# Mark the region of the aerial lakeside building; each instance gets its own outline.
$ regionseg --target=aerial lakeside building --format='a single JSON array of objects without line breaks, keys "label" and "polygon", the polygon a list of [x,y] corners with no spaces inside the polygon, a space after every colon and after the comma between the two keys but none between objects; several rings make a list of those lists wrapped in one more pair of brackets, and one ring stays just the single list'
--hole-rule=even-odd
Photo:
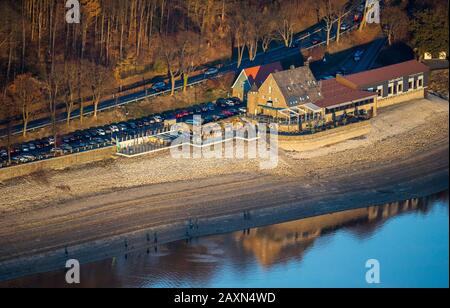
[{"label": "aerial lakeside building", "polygon": [[[253,117],[264,116],[270,118],[283,120],[285,122],[298,124],[313,120],[327,122],[333,122],[347,116],[360,116],[373,117],[377,115],[378,108],[406,101],[425,97],[429,78],[429,68],[425,65],[414,60],[346,76],[338,75],[333,79],[320,81],[316,80],[308,65],[283,71],[275,71],[269,74],[259,86],[255,81],[246,95],[248,115]],[[239,74],[238,80],[247,73]]]}]

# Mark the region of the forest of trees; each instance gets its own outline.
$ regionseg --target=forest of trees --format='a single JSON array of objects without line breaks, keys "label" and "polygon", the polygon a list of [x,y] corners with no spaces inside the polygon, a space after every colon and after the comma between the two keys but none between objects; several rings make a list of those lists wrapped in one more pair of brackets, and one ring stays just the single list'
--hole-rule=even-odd
[{"label": "forest of trees", "polygon": [[[76,108],[84,109],[83,97],[89,96],[95,108],[94,117],[97,117],[97,105],[107,92],[120,85],[124,77],[148,73],[167,76],[173,84],[178,78],[187,82],[189,77],[200,65],[236,55],[239,63],[246,54],[253,60],[259,51],[266,51],[274,40],[288,46],[292,44],[293,34],[321,20],[330,28],[333,20],[340,19],[348,2],[359,3],[361,1],[327,0],[81,0],[81,24],[70,24],[66,22],[65,0],[1,0],[0,5],[0,70],[0,121],[9,123],[19,118],[25,126],[38,113],[45,109],[55,122],[57,103],[64,103],[68,114],[67,121],[69,126],[71,112]],[[383,28],[391,43],[398,40],[412,42],[419,51],[428,48],[448,50],[448,20],[446,0],[387,0],[382,14]]]},{"label": "forest of trees", "polygon": [[381,18],[383,29],[388,39],[390,44],[399,41],[406,42],[415,50],[417,55],[420,56],[426,51],[434,53],[438,53],[442,51],[448,52],[449,37],[448,0],[385,0]]},{"label": "forest of trees", "polygon": [[[66,22],[65,0],[5,0],[0,2],[0,13],[4,20],[0,27],[0,65],[2,72],[0,76],[0,86],[4,94],[14,93],[13,88],[24,84],[15,82],[25,78],[32,79],[29,84],[37,84],[36,95],[48,102],[49,112],[53,111],[57,99],[65,101],[69,114],[74,107],[74,102],[84,95],[90,95],[97,104],[106,89],[105,85],[112,89],[122,77],[149,71],[166,75],[173,80],[181,78],[187,82],[190,74],[200,65],[224,56],[230,57],[233,50],[237,50],[239,61],[246,51],[253,60],[259,49],[266,50],[274,39],[291,45],[293,33],[319,20],[325,13],[321,8],[331,0],[165,0],[81,0],[81,24],[70,24]],[[23,122],[31,118],[23,113]],[[14,106],[21,106],[22,101]],[[84,107],[81,100],[80,108]],[[13,100],[19,99],[14,95]]]}]

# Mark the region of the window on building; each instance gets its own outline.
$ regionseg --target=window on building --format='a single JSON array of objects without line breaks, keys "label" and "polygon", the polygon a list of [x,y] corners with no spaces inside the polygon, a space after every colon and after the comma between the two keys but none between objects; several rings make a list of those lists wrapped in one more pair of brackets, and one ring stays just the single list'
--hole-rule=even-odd
[{"label": "window on building", "polygon": [[269,94],[272,94],[272,88],[273,87],[269,86],[268,91]]},{"label": "window on building", "polygon": [[393,84],[389,84],[388,89],[388,95],[393,95],[394,91],[393,93],[394,89],[394,85]]},{"label": "window on building", "polygon": [[381,86],[380,85],[377,89],[377,91],[378,97],[382,97],[383,95],[383,87]]},{"label": "window on building", "polygon": [[414,78],[410,78],[409,81],[408,86],[409,90],[413,90],[414,88]]},{"label": "window on building", "polygon": [[397,85],[397,91],[398,93],[402,93],[403,91],[403,82],[399,82]]},{"label": "window on building", "polygon": [[423,86],[423,76],[421,76],[419,77],[417,83],[418,81],[418,88],[424,87]]}]

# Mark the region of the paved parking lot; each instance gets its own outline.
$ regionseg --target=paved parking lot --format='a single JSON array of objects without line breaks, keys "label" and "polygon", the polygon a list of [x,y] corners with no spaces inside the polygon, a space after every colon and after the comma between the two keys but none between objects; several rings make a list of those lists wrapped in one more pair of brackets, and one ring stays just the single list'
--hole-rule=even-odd
[{"label": "paved parking lot", "polygon": [[[109,146],[115,144],[115,140],[121,140],[143,136],[148,136],[156,134],[162,131],[166,120],[174,120],[187,123],[192,124],[194,115],[201,115],[203,123],[209,123],[222,120],[237,115],[245,113],[245,108],[240,100],[234,98],[222,99],[215,101],[196,105],[188,108],[168,111],[162,113],[118,123],[114,123],[109,125],[82,130],[58,137],[55,143],[54,137],[49,137],[20,144],[13,145],[11,148],[11,165],[15,165],[27,163],[39,160],[49,159],[58,156],[82,152]],[[8,161],[8,153],[6,148],[0,148],[0,169],[9,166]]]}]

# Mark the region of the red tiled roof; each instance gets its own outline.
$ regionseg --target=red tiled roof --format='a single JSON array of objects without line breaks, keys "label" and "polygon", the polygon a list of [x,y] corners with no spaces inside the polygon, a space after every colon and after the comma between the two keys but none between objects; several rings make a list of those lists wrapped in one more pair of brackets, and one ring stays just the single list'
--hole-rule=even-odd
[{"label": "red tiled roof", "polygon": [[372,97],[377,95],[376,93],[365,91],[359,90],[355,90],[345,86],[337,82],[336,79],[331,79],[329,80],[325,80],[321,82],[322,88],[322,97],[324,98],[314,103],[319,107],[324,108],[351,102],[356,100],[360,100]]},{"label": "red tiled roof", "polygon": [[390,80],[404,76],[425,72],[429,72],[429,67],[424,64],[414,60],[409,61],[405,62],[363,72],[345,76],[342,77],[360,87],[372,85],[383,81]]},{"label": "red tiled roof", "polygon": [[245,72],[247,77],[248,78],[251,85],[255,84],[259,87],[260,87],[270,74],[278,71],[282,71],[283,69],[280,62],[274,62],[276,63],[271,63],[266,65],[258,66],[253,67],[244,69]]}]

